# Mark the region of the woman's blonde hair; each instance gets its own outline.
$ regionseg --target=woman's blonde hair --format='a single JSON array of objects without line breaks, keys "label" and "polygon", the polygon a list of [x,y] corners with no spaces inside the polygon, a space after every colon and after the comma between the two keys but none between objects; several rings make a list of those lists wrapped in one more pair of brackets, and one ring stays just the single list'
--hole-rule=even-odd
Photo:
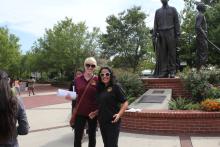
[{"label": "woman's blonde hair", "polygon": [[86,58],[84,62],[84,66],[87,64],[95,64],[93,65],[97,66],[97,62],[95,58],[93,57],[89,57],[87,58]]}]

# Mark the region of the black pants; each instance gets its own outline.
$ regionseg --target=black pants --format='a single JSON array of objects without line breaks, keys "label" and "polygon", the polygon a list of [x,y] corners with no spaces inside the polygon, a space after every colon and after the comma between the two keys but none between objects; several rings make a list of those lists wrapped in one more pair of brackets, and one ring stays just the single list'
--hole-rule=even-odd
[{"label": "black pants", "polygon": [[90,118],[85,116],[77,115],[76,117],[75,128],[75,132],[74,147],[81,147],[81,143],[82,139],[85,126],[86,122],[88,123],[88,131],[89,143],[88,147],[95,147],[96,145],[96,132],[97,122],[97,118],[91,119]]},{"label": "black pants", "polygon": [[99,122],[100,128],[101,133],[104,145],[104,147],[118,147],[118,141],[120,129],[120,122],[114,123],[105,123]]}]

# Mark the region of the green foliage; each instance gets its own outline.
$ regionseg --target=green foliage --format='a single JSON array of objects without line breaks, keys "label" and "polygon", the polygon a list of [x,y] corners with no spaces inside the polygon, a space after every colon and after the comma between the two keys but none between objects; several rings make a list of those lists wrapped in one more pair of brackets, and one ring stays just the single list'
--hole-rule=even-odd
[{"label": "green foliage", "polygon": [[206,70],[200,70],[199,72],[195,70],[185,70],[184,72],[180,74],[180,76],[184,82],[185,87],[187,90],[191,92],[192,96],[193,97],[195,101],[201,101],[205,98],[206,98],[209,91],[211,87],[209,82],[208,81],[209,75],[208,75]]},{"label": "green foliage", "polygon": [[[220,37],[220,12],[220,2],[219,0],[217,1],[213,1],[213,2],[207,10],[206,16],[207,20],[208,28],[208,36],[209,40],[213,42],[213,43],[219,47],[220,47],[220,41],[219,43]],[[209,45],[209,64],[215,65],[219,66],[220,64],[219,56],[220,52],[215,49],[212,45]]]},{"label": "green foliage", "polygon": [[180,60],[183,61],[187,62],[187,65],[192,66],[195,64],[195,48],[196,50],[195,43],[195,22],[196,11],[195,8],[195,0],[184,0],[185,4],[185,6],[182,12],[181,13],[181,18],[183,22],[182,21],[181,28],[181,32],[182,32],[180,37],[180,47],[181,49],[179,55],[180,53]]},{"label": "green foliage", "polygon": [[[107,24],[107,33],[102,35],[101,36],[101,41],[102,55],[108,58],[112,56],[116,57],[117,56],[119,58],[115,58],[114,67],[122,67],[126,66],[128,68],[133,68],[133,72],[135,71],[138,65],[140,60],[148,53],[148,49],[153,46],[149,43],[150,41],[151,43],[150,38],[149,28],[147,28],[144,20],[145,20],[147,16],[144,12],[142,12],[140,7],[134,7],[126,11],[119,13],[117,17],[113,15],[109,16],[106,20]],[[117,64],[119,62],[122,64]]]},{"label": "green foliage", "polygon": [[144,87],[143,83],[139,77],[139,76],[130,72],[124,71],[125,70],[114,69],[114,72],[116,76],[118,81],[120,82],[118,83],[121,83],[126,92],[127,97],[133,100],[128,100],[130,101],[134,100],[134,96],[136,98],[140,96],[140,95],[144,93]]},{"label": "green foliage", "polygon": [[216,99],[220,98],[220,88],[216,87],[212,87],[212,89],[211,87],[207,94],[207,98],[212,98]]},{"label": "green foliage", "polygon": [[14,34],[10,34],[9,30],[6,28],[0,27],[0,69],[3,69],[9,71],[7,72],[11,74],[11,76],[16,76],[18,75],[21,56],[19,41],[18,36],[17,38]]},{"label": "green foliage", "polygon": [[135,73],[142,73],[140,72],[146,69],[149,69],[154,70],[155,66],[155,62],[154,64],[153,61],[145,60],[144,60],[140,61],[140,62],[137,69],[138,72]]},{"label": "green foliage", "polygon": [[55,71],[59,73],[61,79],[66,75],[70,75],[71,72],[81,67],[82,67],[84,59],[89,56],[93,56],[97,55],[99,29],[95,27],[91,33],[87,31],[87,28],[84,22],[79,22],[78,24],[72,23],[72,19],[66,18],[54,25],[52,29],[47,29],[46,32],[42,38],[39,38],[32,48],[32,49],[27,55],[28,57],[26,62],[31,63],[31,71],[36,70],[42,72],[53,72]]},{"label": "green foliage", "polygon": [[219,85],[220,83],[220,69],[213,67],[210,68],[212,69],[208,71],[209,77],[208,79],[209,83],[210,83],[214,85]]},{"label": "green foliage", "polygon": [[187,98],[182,98],[180,97],[176,99],[173,99],[168,103],[169,109],[174,110],[199,110],[200,108],[200,104],[198,103],[193,103],[193,101],[191,99]]}]

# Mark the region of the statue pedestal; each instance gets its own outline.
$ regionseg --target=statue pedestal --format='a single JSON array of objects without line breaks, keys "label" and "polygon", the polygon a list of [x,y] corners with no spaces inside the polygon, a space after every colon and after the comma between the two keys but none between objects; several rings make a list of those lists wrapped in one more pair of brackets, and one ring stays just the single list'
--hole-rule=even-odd
[{"label": "statue pedestal", "polygon": [[[121,127],[122,131],[138,133],[151,134],[157,134],[161,135],[162,134],[166,135],[169,134],[174,135],[172,134],[179,135],[185,134],[192,135],[220,135],[220,112],[207,112],[195,110],[153,110],[143,109],[139,112],[127,112],[122,116],[122,120]],[[146,90],[151,89],[157,89],[158,93],[161,91],[158,89],[172,89],[172,98],[181,97],[189,97],[189,93],[185,90],[182,81],[178,78],[142,78],[145,85]],[[209,127],[213,125],[215,127]]]},{"label": "statue pedestal", "polygon": [[153,89],[172,89],[172,98],[182,97],[186,98],[190,97],[190,95],[184,87],[183,83],[180,78],[142,78],[142,80],[144,83],[145,88],[146,90]]}]

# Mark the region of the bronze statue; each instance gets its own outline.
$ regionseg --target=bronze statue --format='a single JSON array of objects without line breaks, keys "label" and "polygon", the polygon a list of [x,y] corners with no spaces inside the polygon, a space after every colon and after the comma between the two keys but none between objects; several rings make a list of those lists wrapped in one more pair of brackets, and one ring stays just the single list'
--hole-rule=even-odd
[{"label": "bronze statue", "polygon": [[206,63],[208,59],[208,50],[207,33],[207,25],[206,20],[204,14],[206,10],[205,4],[201,2],[200,4],[199,2],[197,6],[198,14],[196,17],[196,22],[195,26],[196,34],[196,52],[197,58],[196,65],[197,71],[198,69],[199,71],[202,66],[206,66]]},{"label": "bronze statue", "polygon": [[178,42],[180,35],[180,26],[179,22],[178,13],[176,9],[175,8],[168,5],[168,0],[161,0],[162,4],[163,4],[162,8],[158,9],[155,14],[154,26],[154,30],[153,34],[154,42],[156,49],[156,65],[154,73],[154,77],[163,78],[168,78],[166,77],[174,78],[176,73],[176,68],[177,64],[176,59],[176,50],[178,43]]}]

